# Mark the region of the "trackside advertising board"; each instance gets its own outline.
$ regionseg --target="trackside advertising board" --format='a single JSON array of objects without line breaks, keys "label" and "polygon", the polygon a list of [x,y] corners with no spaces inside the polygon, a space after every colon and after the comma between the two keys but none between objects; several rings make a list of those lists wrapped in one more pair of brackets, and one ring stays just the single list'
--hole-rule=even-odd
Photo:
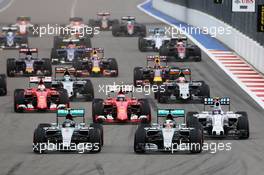
[{"label": "trackside advertising board", "polygon": [[255,12],[255,6],[256,0],[232,0],[232,11],[235,12]]},{"label": "trackside advertising board", "polygon": [[264,32],[264,4],[260,5],[258,5],[258,11],[257,26],[257,31],[260,32]]}]

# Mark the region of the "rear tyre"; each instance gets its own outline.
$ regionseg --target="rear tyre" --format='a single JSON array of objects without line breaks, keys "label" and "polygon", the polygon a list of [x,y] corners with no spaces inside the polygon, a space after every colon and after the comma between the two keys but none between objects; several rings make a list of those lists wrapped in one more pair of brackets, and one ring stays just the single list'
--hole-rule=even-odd
[{"label": "rear tyre", "polygon": [[248,116],[246,112],[240,111],[242,112],[236,112],[236,114],[240,114],[242,116],[238,118],[237,129],[239,132],[240,130],[240,134],[238,138],[241,139],[248,139],[250,135],[249,130],[249,125]]},{"label": "rear tyre", "polygon": [[139,126],[135,134],[134,141],[134,152],[138,154],[146,153],[145,152],[146,136],[146,130],[144,129],[145,127],[145,125],[139,125]]},{"label": "rear tyre", "polygon": [[94,99],[92,105],[92,112],[93,122],[95,123],[99,122],[96,120],[96,116],[103,115],[104,115],[104,110],[103,99]]},{"label": "rear tyre", "polygon": [[194,130],[190,130],[189,141],[190,139],[190,148],[189,148],[191,153],[200,153],[202,152],[203,142],[203,135],[200,129],[192,129]]},{"label": "rear tyre", "polygon": [[114,37],[118,37],[119,35],[120,29],[120,25],[118,24],[113,24],[112,29],[112,34]]},{"label": "rear tyre", "polygon": [[111,70],[115,70],[116,72],[115,76],[114,74],[113,77],[117,77],[118,75],[118,64],[115,58],[110,58],[108,59],[109,63],[109,69]]},{"label": "rear tyre", "polygon": [[6,75],[2,74],[0,74],[0,96],[3,96],[7,94],[7,86],[6,79]]},{"label": "rear tyre", "polygon": [[143,37],[139,37],[138,40],[138,47],[141,52],[146,52],[147,51],[146,47],[146,43],[144,38]]},{"label": "rear tyre", "polygon": [[86,100],[88,101],[92,101],[94,98],[94,90],[93,85],[91,81],[92,80],[87,80],[85,85],[84,86],[84,93],[88,95],[86,95]]},{"label": "rear tyre", "polygon": [[100,124],[96,123],[92,123],[90,126],[95,128],[99,130],[100,131],[101,139],[101,144],[103,147],[104,143],[104,133],[103,126]]},{"label": "rear tyre", "polygon": [[68,93],[66,89],[60,89],[59,92],[60,96],[59,94],[59,104],[62,104],[66,105],[66,108],[70,106],[69,105],[70,100],[68,96]]},{"label": "rear tyre", "polygon": [[147,124],[151,123],[151,109],[149,103],[147,99],[139,99],[139,100],[141,103],[140,109],[141,113],[141,115],[145,115],[150,118],[145,119],[147,120],[142,120],[142,123],[149,123]]},{"label": "rear tyre", "polygon": [[97,153],[101,152],[102,143],[101,142],[101,138],[100,131],[96,128],[89,130],[90,142],[92,145],[92,149],[89,151],[92,153]]},{"label": "rear tyre", "polygon": [[25,104],[24,89],[16,89],[14,92],[14,111],[18,113],[21,113],[25,111],[22,109],[18,109],[17,106],[23,104]]},{"label": "rear tyre", "polygon": [[44,131],[43,127],[39,127],[35,129],[33,137],[33,152],[36,153],[41,154],[45,153],[45,150],[41,150],[45,148],[45,144],[44,146],[43,144],[47,143],[47,139],[45,129]]},{"label": "rear tyre", "polygon": [[6,67],[7,72],[7,76],[12,77],[14,77],[14,73],[11,72],[14,72],[16,70],[16,66],[15,59],[13,58],[8,58],[7,61],[6,66],[7,64],[7,69]]},{"label": "rear tyre", "polygon": [[134,70],[134,85],[135,87],[138,86],[137,83],[138,80],[143,80],[143,74],[141,70],[143,68],[139,67],[135,67]]}]

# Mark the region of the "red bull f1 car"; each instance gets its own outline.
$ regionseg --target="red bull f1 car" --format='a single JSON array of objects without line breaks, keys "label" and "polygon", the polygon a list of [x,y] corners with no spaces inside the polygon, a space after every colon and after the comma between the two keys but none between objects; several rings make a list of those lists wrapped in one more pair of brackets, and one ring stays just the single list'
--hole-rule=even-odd
[{"label": "red bull f1 car", "polygon": [[[59,90],[54,89],[56,88],[51,88],[52,78],[50,77],[30,77],[30,87],[26,89],[16,89],[14,92],[14,111],[17,112],[30,112],[35,111],[40,112],[57,111],[58,109],[62,109],[70,107],[69,106],[69,100],[67,90],[63,89]],[[37,87],[33,86],[37,84]]]}]

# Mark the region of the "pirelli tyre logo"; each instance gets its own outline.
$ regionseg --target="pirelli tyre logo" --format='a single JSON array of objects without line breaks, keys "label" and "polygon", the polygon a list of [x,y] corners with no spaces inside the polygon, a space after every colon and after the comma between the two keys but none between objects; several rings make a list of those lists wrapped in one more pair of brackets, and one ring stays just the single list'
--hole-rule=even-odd
[{"label": "pirelli tyre logo", "polygon": [[264,4],[260,5],[258,5],[258,25],[257,26],[258,32],[264,32]]}]

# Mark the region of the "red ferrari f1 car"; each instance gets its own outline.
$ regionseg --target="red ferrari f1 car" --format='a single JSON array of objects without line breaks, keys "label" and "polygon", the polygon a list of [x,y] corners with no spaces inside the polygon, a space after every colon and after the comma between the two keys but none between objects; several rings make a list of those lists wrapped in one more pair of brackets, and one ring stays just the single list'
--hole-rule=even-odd
[{"label": "red ferrari f1 car", "polygon": [[[17,112],[43,111],[45,112],[48,111],[54,111],[54,112],[60,109],[68,108],[69,106],[69,100],[67,92],[65,89],[57,90],[55,88],[51,88],[51,85],[52,81],[51,77],[30,77],[30,87],[26,89],[16,89],[14,92],[14,111]],[[37,87],[32,87],[33,84],[37,85]]]},{"label": "red ferrari f1 car", "polygon": [[149,104],[147,100],[148,99],[138,99],[134,97],[132,93],[131,97],[126,96],[127,92],[125,92],[121,90],[116,96],[112,97],[108,94],[108,98],[104,100],[102,99],[93,99],[92,110],[93,122],[98,123],[136,123],[150,123],[151,121],[151,112]]}]

